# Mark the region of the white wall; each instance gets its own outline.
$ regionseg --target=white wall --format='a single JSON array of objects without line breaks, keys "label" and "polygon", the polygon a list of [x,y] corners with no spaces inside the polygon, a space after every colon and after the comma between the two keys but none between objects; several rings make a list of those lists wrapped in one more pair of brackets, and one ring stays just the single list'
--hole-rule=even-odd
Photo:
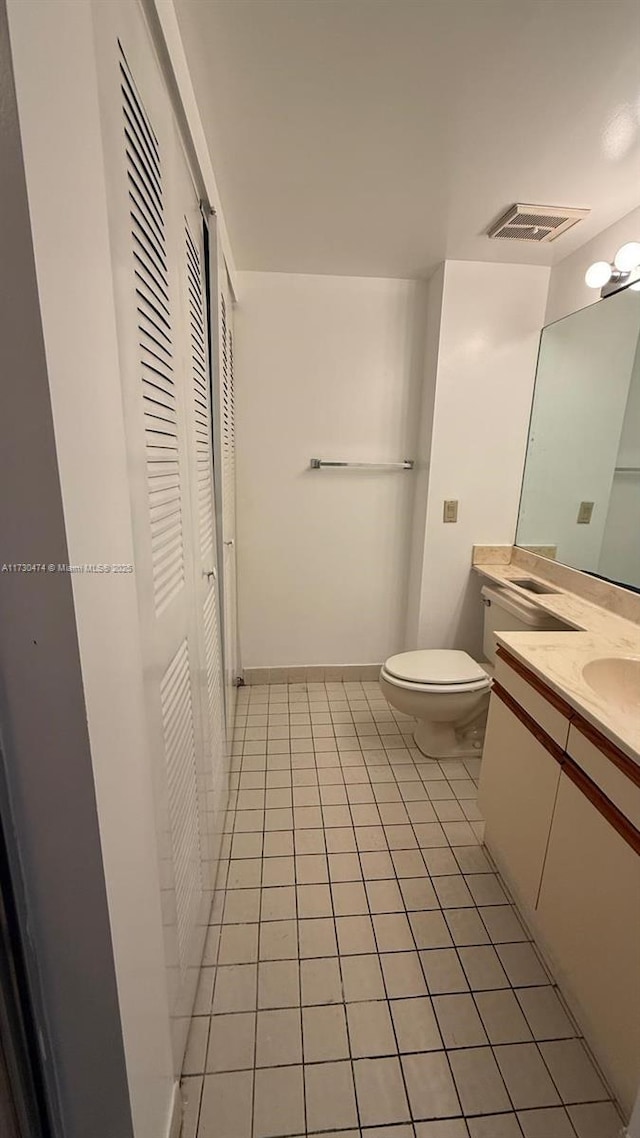
[{"label": "white wall", "polygon": [[[429,484],[417,620],[407,631],[408,646],[461,648],[476,654],[481,650],[482,615],[478,583],[470,572],[471,549],[474,544],[511,544],[515,532],[539,337],[544,315],[550,270],[543,267],[447,261],[444,268],[444,283],[438,343]],[[459,499],[458,524],[442,523],[443,500]]]},{"label": "white wall", "polygon": [[431,457],[436,384],[445,277],[444,261],[430,278],[427,288],[427,301],[425,359],[419,410],[419,424],[413,509],[411,524],[405,636],[404,649],[418,648],[419,621],[422,604],[422,583],[426,552],[427,507],[429,488],[429,473]]},{"label": "white wall", "polygon": [[239,613],[243,666],[330,665],[379,662],[403,647],[411,512],[415,473],[400,472],[309,471],[311,457],[389,462],[416,456],[417,412],[424,359],[425,285],[397,280],[252,273],[241,273],[241,301],[236,314]]},{"label": "white wall", "polygon": [[[91,12],[89,0],[9,0],[8,9],[34,249],[69,557],[72,563],[134,563],[129,491]],[[73,575],[73,593],[129,1090],[135,1138],[165,1138],[174,1094],[152,786],[142,682],[142,668],[135,575],[87,575]],[[102,1116],[101,1102],[95,1100],[83,1133],[89,1134]],[[84,825],[82,816],[69,824]]]},{"label": "white wall", "polygon": [[[87,720],[70,574],[1,572],[0,577],[0,812],[11,864],[13,890],[21,919],[29,979],[52,1124],[51,1134],[61,1138],[132,1138],[132,1125]],[[39,562],[56,565],[69,563],[40,309],[4,0],[0,0],[0,201],[0,259],[4,285],[0,316],[0,465],[0,562]],[[13,1134],[2,1090],[0,1114]]]},{"label": "white wall", "polygon": [[[558,561],[580,569],[597,571],[640,326],[640,297],[629,290],[576,313],[546,328],[542,338],[517,538],[518,544],[527,546],[556,545]],[[590,524],[576,523],[580,501],[595,503]]]},{"label": "white wall", "polygon": [[640,240],[640,206],[606,229],[551,269],[548,298],[544,323],[548,324],[599,300],[600,292],[586,286],[583,275],[592,263],[599,260],[612,261],[618,248],[627,242]]}]

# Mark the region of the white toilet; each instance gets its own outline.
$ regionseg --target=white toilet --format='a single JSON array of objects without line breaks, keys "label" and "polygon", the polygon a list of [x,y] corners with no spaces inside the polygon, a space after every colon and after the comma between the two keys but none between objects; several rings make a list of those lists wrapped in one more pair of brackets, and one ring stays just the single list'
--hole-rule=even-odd
[{"label": "white toilet", "polygon": [[380,686],[391,707],[418,720],[414,735],[416,745],[425,756],[435,759],[477,757],[481,753],[496,651],[495,632],[549,630],[558,626],[554,618],[511,590],[497,586],[484,586],[481,591],[484,607],[483,659],[478,663],[464,651],[433,649],[406,652],[389,657],[380,671]]}]

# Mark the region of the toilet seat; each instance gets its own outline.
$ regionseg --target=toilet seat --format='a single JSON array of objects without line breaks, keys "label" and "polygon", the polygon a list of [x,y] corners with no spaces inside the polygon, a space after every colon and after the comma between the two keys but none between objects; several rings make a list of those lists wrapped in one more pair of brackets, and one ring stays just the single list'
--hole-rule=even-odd
[{"label": "toilet seat", "polygon": [[490,689],[492,680],[485,670],[464,651],[435,649],[412,651],[391,656],[384,664],[382,670],[385,679],[394,686],[415,691],[430,691],[441,694],[447,693],[474,692]]},{"label": "toilet seat", "polygon": [[491,679],[487,676],[484,681],[480,680],[474,683],[460,684],[445,684],[441,683],[433,684],[404,681],[386,672],[384,665],[380,674],[390,685],[407,690],[440,695],[445,694],[470,693],[489,690],[492,685]]}]

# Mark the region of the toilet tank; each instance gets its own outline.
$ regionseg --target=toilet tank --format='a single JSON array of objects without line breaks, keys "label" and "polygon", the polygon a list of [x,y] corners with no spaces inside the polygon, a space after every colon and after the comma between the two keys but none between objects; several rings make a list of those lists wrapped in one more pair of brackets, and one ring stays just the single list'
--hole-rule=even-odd
[{"label": "toilet tank", "polygon": [[514,595],[513,591],[494,586],[484,585],[481,590],[481,594],[484,607],[484,620],[483,651],[485,659],[495,666],[496,660],[496,648],[495,633],[503,631],[548,631],[557,630],[567,627],[558,620],[524,598]]}]

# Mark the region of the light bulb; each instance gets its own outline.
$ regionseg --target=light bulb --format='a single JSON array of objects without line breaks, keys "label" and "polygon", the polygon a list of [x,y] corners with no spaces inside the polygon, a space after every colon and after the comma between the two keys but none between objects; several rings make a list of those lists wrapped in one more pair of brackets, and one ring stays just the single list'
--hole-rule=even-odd
[{"label": "light bulb", "polygon": [[592,264],[587,270],[585,274],[585,282],[589,288],[601,288],[609,282],[613,274],[612,266],[608,262],[600,261]]},{"label": "light bulb", "polygon": [[630,242],[625,244],[617,251],[614,261],[615,266],[619,271],[628,272],[640,265],[640,242]]}]

